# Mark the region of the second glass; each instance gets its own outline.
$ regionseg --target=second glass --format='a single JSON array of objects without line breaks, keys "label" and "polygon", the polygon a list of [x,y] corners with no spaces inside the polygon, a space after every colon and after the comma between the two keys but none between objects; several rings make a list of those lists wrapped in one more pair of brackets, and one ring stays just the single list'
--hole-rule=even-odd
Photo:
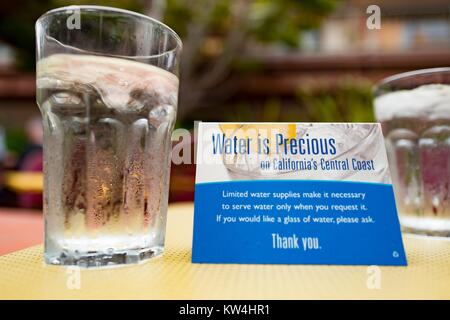
[{"label": "second glass", "polygon": [[146,16],[120,9],[92,6],[77,6],[57,9],[44,14],[36,23],[37,48],[37,101],[43,117],[44,131],[44,169],[45,261],[50,264],[90,267],[136,263],[161,253],[164,247],[170,164],[171,136],[176,114],[178,87],[177,69],[181,46],[181,40],[170,28]]},{"label": "second glass", "polygon": [[394,186],[396,201],[403,229],[407,232],[437,236],[450,236],[450,67],[420,70],[397,75],[386,79],[377,85],[375,92],[375,111],[377,119],[381,123],[386,140],[386,144]]}]

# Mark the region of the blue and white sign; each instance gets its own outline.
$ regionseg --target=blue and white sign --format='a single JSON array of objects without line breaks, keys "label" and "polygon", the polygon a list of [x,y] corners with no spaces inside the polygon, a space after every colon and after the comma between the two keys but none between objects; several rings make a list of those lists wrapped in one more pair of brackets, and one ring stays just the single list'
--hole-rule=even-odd
[{"label": "blue and white sign", "polygon": [[193,247],[192,259],[193,263],[300,264],[381,265],[406,265],[406,261],[383,138],[379,124],[367,123],[200,123],[198,131],[197,162]]}]

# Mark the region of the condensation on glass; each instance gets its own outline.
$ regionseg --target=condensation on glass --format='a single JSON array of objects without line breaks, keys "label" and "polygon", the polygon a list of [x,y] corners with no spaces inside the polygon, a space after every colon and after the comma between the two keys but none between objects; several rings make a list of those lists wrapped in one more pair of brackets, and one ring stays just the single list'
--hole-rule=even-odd
[{"label": "condensation on glass", "polygon": [[381,122],[386,143],[395,192],[397,205],[402,226],[407,232],[440,236],[450,236],[450,67],[433,69],[419,70],[398,75],[385,79],[375,89],[375,111],[377,120]]},{"label": "condensation on glass", "polygon": [[136,263],[162,253],[164,245],[170,166],[171,134],[176,116],[178,87],[178,63],[181,47],[181,40],[171,29],[159,22],[143,15],[119,9],[93,6],[71,6],[50,11],[40,17],[36,24],[37,50],[37,102],[42,113],[44,129],[44,169],[45,261],[50,264],[89,267]]}]

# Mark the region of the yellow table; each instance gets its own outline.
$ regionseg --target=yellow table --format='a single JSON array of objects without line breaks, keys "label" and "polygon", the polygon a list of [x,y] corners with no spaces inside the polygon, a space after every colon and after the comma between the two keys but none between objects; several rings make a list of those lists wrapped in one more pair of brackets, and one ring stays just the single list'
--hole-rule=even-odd
[{"label": "yellow table", "polygon": [[380,299],[407,298],[405,299],[450,299],[450,241],[445,239],[437,239],[409,236],[404,237],[409,263],[409,267],[381,267],[381,289],[367,289],[368,269],[364,266],[264,265],[229,265],[195,264],[190,263],[191,252],[193,209],[192,204],[180,204],[170,206],[168,221],[166,252],[163,256],[140,265],[98,270],[82,270],[80,276],[80,288],[74,287],[74,271],[66,268],[44,265],[42,257],[42,246],[37,246],[0,257],[0,299],[203,299],[349,299]]}]

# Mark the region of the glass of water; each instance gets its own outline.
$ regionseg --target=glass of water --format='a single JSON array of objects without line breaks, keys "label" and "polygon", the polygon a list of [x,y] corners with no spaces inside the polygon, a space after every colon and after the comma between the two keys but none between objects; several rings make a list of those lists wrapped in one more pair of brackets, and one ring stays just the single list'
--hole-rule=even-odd
[{"label": "glass of water", "polygon": [[406,232],[448,237],[450,236],[450,68],[420,70],[397,75],[383,80],[375,89],[375,111],[377,120],[381,122],[386,143],[398,209],[402,226]]},{"label": "glass of water", "polygon": [[162,253],[164,244],[170,165],[171,135],[176,115],[178,88],[178,63],[182,44],[176,33],[162,23],[140,14],[113,8],[93,6],[71,6],[49,11],[39,18],[36,24],[37,50],[37,102],[42,113],[44,128],[44,171],[45,261],[49,264],[89,267],[136,263]]}]

